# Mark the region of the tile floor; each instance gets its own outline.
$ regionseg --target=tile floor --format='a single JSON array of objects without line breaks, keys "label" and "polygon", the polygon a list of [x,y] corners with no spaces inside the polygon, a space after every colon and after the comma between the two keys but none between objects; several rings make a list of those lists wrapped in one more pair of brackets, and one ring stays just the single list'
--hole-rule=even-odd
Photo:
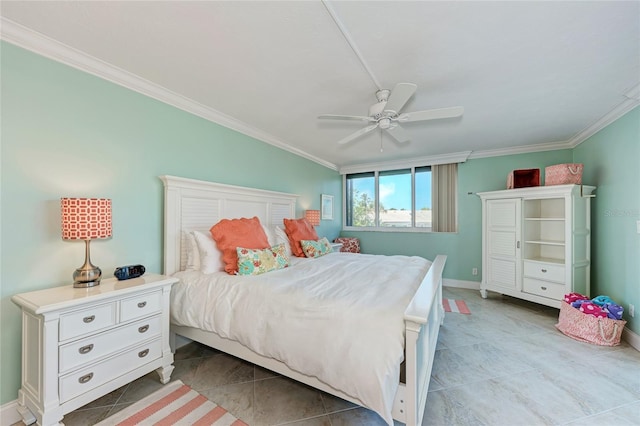
[{"label": "tile floor", "polygon": [[[640,353],[625,343],[617,347],[603,347],[577,342],[564,336],[555,329],[558,310],[494,294],[485,300],[476,291],[452,288],[444,288],[445,297],[466,300],[472,315],[447,313],[440,334],[423,425],[432,425],[640,425]],[[177,351],[172,379],[179,379],[228,410],[251,426],[280,425],[336,426],[341,425],[380,425],[384,423],[375,413],[285,378],[253,365],[192,342]],[[161,386],[154,372],[64,417],[65,426],[93,424],[149,394]]]}]

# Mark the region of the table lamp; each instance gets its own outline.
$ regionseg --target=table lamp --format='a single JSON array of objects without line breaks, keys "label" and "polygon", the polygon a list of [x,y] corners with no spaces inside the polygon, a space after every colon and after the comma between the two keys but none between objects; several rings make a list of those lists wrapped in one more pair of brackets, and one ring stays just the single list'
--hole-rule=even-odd
[{"label": "table lamp", "polygon": [[85,240],[85,263],[73,273],[74,282],[73,286],[77,288],[83,288],[96,286],[100,284],[101,276],[100,268],[92,264],[90,258],[90,240],[95,239],[104,239],[112,236],[112,215],[111,200],[102,198],[61,198],[61,214],[62,240]]},{"label": "table lamp", "polygon": [[320,224],[320,210],[306,210],[305,213],[305,217],[308,222],[313,226],[319,226]]}]

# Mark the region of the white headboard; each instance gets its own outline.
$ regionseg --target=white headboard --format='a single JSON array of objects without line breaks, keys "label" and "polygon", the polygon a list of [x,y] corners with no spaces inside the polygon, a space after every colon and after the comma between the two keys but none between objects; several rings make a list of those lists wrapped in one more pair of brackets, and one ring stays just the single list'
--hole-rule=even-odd
[{"label": "white headboard", "polygon": [[297,195],[216,183],[172,176],[164,175],[160,177],[164,184],[164,274],[170,275],[183,269],[186,262],[186,256],[184,248],[185,231],[199,230],[208,233],[211,226],[223,219],[257,216],[263,225],[282,225],[283,219],[295,217]]}]

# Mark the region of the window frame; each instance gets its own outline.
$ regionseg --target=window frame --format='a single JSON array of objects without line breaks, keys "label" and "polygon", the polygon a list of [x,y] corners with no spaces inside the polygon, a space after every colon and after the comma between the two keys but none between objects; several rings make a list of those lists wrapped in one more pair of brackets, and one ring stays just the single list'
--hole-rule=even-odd
[{"label": "window frame", "polygon": [[[364,173],[374,173],[374,179],[375,215],[374,222],[379,225],[366,227],[354,226],[347,226],[347,211],[348,207],[347,194],[347,176],[350,174],[360,174],[356,173],[343,174],[343,218],[342,229],[345,231],[385,232],[422,233],[432,232],[432,221],[429,227],[415,227],[416,215],[416,169],[423,169],[428,168],[431,173],[431,165],[422,165],[420,166],[401,167],[396,169],[375,170]],[[379,196],[380,192],[379,183],[380,173],[395,171],[402,171],[409,170],[411,181],[411,226],[407,227],[380,226],[380,207]]]}]

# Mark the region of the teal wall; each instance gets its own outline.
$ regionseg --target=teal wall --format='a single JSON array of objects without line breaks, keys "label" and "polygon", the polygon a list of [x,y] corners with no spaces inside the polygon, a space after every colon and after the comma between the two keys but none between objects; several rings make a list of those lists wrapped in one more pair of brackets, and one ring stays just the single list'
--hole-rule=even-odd
[{"label": "teal wall", "polygon": [[[73,270],[83,262],[83,245],[61,241],[59,226],[59,198],[63,196],[96,196],[113,198],[114,234],[112,240],[92,242],[92,259],[108,276],[118,264],[142,263],[152,272],[162,269],[162,218],[163,190],[158,175],[167,174],[299,194],[298,215],[306,208],[320,208],[320,193],[334,195],[335,220],[323,221],[317,232],[333,239],[341,228],[341,177],[335,171],[108,82],[2,42],[1,49],[1,145],[0,346],[0,405],[16,399],[20,380],[20,321],[18,308],[9,301],[12,294],[66,284]],[[635,231],[635,221],[640,219],[639,171],[640,112],[638,108],[573,149],[468,160],[459,167],[459,233],[425,233],[342,232],[361,239],[363,251],[370,253],[419,255],[429,258],[441,253],[449,255],[444,277],[458,280],[479,281],[481,276],[481,205],[475,193],[505,188],[506,176],[512,169],[539,168],[543,174],[546,165],[575,161],[585,163],[584,182],[598,186],[592,208],[593,244],[592,291],[640,307],[640,241]],[[639,323],[628,318],[630,329],[640,334]],[[470,275],[473,267],[479,268],[478,276]]]},{"label": "teal wall", "polygon": [[[574,161],[584,163],[583,181],[597,186],[596,196],[592,201],[592,293],[607,295],[624,305],[627,328],[640,335],[640,236],[636,230],[636,221],[640,221],[640,108],[636,108],[585,141],[574,149]],[[630,303],[636,305],[636,318],[630,318],[627,310]]]},{"label": "teal wall", "polygon": [[[117,265],[141,263],[150,271],[162,271],[163,186],[157,176],[166,174],[299,194],[298,217],[307,208],[320,208],[320,194],[333,194],[335,212],[341,212],[341,176],[335,171],[108,82],[3,42],[1,49],[1,176],[0,369],[0,404],[15,400],[20,383],[20,310],[9,300],[13,294],[68,284],[72,273],[84,261],[84,244],[61,241],[59,203],[61,196],[111,197],[113,204],[113,239],[91,243],[92,262],[101,267],[105,276],[110,276]],[[332,238],[338,235],[341,224],[340,214],[332,221],[323,221],[317,232]]]},{"label": "teal wall", "polygon": [[[508,172],[515,169],[541,168],[541,180],[544,174],[544,167],[554,164],[572,162],[572,150],[551,151],[476,159],[459,164],[458,175],[458,191],[459,211],[458,215],[459,229],[457,233],[431,233],[342,231],[341,235],[358,237],[361,242],[361,247],[364,252],[376,254],[396,254],[417,255],[432,259],[438,254],[447,254],[448,258],[444,273],[444,278],[479,282],[482,276],[481,253],[481,202],[476,193],[480,192],[505,189]],[[472,276],[472,268],[478,268],[478,276]]]}]

